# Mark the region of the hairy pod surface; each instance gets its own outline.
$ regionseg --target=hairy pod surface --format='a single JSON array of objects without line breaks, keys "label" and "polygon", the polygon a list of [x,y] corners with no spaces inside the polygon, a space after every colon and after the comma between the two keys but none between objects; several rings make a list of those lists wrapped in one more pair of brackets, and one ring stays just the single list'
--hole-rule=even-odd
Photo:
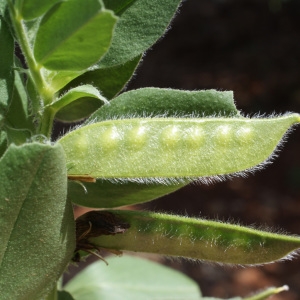
[{"label": "hairy pod surface", "polygon": [[173,118],[157,118],[110,120],[84,126],[67,134],[59,140],[65,151],[68,169],[68,175],[87,175],[97,178],[119,178],[123,179],[146,178],[193,178],[226,174],[243,171],[252,168],[268,159],[272,154],[291,125],[300,122],[300,114],[290,114],[284,116],[272,118],[199,118],[195,119]]},{"label": "hairy pod surface", "polygon": [[93,244],[102,248],[140,252],[154,253],[171,256],[177,256],[208,261],[225,264],[233,264],[250,265],[263,264],[286,258],[293,254],[300,246],[300,237],[296,237],[262,231],[245,227],[219,222],[164,214],[148,212],[134,211],[112,211],[110,212],[123,219],[130,226],[124,234],[116,236],[101,236],[88,240]]}]

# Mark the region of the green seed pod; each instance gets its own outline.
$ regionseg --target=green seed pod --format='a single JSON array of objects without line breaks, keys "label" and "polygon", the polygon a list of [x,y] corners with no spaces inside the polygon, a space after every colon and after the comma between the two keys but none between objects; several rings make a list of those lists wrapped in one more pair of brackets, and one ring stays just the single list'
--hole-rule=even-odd
[{"label": "green seed pod", "polygon": [[154,253],[171,256],[177,256],[215,262],[225,264],[231,264],[252,265],[269,263],[278,260],[290,258],[300,246],[300,237],[296,237],[262,231],[245,227],[220,222],[170,215],[149,212],[133,211],[111,211],[117,218],[121,218],[130,227],[122,235],[114,236],[102,235],[95,238],[88,239],[95,247],[140,252]]},{"label": "green seed pod", "polygon": [[150,179],[160,183],[165,181],[160,178],[191,178],[208,177],[239,172],[251,169],[270,159],[272,154],[284,135],[293,124],[300,122],[300,114],[289,114],[283,116],[271,118],[199,118],[195,119],[173,118],[157,118],[110,120],[92,124],[79,128],[67,134],[58,141],[63,147],[65,151],[68,169],[68,175],[87,175],[91,177],[109,179],[122,179],[129,180],[140,179],[144,182]]}]

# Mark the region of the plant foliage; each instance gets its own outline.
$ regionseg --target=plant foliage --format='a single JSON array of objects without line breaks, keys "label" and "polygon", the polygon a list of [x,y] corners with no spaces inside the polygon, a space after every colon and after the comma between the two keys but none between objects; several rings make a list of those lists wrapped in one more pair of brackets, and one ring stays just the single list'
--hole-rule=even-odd
[{"label": "plant foliage", "polygon": [[[109,258],[110,267],[104,270],[103,262],[96,262],[75,277],[63,289],[57,289],[57,283],[71,260],[78,261],[82,255],[104,248],[116,253],[126,250],[191,258],[226,264],[253,265],[272,262],[288,257],[300,247],[300,237],[271,233],[230,224],[150,212],[117,210],[83,215],[75,223],[72,211],[72,203],[91,208],[116,208],[149,201],[172,192],[193,181],[207,182],[245,174],[261,167],[272,160],[285,135],[293,125],[300,122],[300,114],[289,114],[267,118],[245,118],[235,105],[232,92],[212,90],[198,91],[182,91],[169,89],[147,88],[120,93],[133,75],[144,53],[163,35],[180,4],[179,0],[152,1],[144,0],[43,0],[0,0],[0,194],[0,223],[1,227],[0,260],[0,281],[1,299],[146,299],[150,293],[152,298],[173,298],[205,299],[194,282],[183,275],[158,265],[135,258]],[[70,123],[85,120],[81,125],[54,141],[51,136],[55,119]],[[283,287],[269,289],[248,299],[262,299],[287,289]],[[22,55],[17,55],[15,49],[21,49]]]}]

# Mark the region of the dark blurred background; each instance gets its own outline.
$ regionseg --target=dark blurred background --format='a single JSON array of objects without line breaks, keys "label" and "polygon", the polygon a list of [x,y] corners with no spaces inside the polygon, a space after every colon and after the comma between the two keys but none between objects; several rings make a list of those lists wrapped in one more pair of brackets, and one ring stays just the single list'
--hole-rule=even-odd
[{"label": "dark blurred background", "polygon": [[[178,13],[165,37],[149,50],[127,90],[150,86],[194,90],[214,88],[220,90],[233,90],[237,107],[246,114],[263,113],[282,113],[288,111],[300,112],[300,0],[277,0],[187,0],[182,5]],[[207,186],[192,184],[175,193],[154,201],[143,207],[149,209],[193,216],[204,216],[212,219],[233,220],[245,225],[261,225],[277,229],[281,228],[290,233],[300,235],[300,128],[298,127],[289,137],[285,147],[272,165],[246,179],[240,178]],[[184,261],[172,262],[166,259],[165,263],[183,271],[198,282],[204,295],[227,298],[235,296],[245,296],[254,291],[269,286],[290,285],[290,291],[274,297],[273,300],[286,299],[293,300],[300,299],[300,257],[291,261],[272,264],[260,267],[242,268],[226,268],[210,264]]]}]

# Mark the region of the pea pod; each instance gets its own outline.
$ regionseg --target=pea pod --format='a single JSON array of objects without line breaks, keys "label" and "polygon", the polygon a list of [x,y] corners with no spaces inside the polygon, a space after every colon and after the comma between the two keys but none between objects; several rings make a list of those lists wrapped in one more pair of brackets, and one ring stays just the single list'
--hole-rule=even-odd
[{"label": "pea pod", "polygon": [[[199,116],[215,116],[230,117],[234,116],[239,117],[239,113],[235,106],[232,92],[228,91],[221,92],[216,90],[190,91],[150,88],[144,88],[123,93],[111,101],[108,105],[104,105],[93,114],[90,118],[85,121],[86,124],[115,119],[134,118],[149,116],[160,116],[177,118]],[[72,202],[84,206],[104,208],[110,208],[133,204],[146,202],[177,190],[189,182],[189,180],[166,185],[155,182],[148,183],[134,182],[112,182],[108,179],[100,179],[93,183],[84,183],[87,192],[80,185],[70,182],[68,192],[68,196]],[[99,82],[103,83],[103,78],[100,77]],[[103,93],[103,85],[99,88]],[[90,72],[104,71],[103,69]]]},{"label": "pea pod", "polygon": [[[127,250],[131,251],[153,253],[171,256],[177,256],[228,264],[234,264],[251,265],[268,263],[288,257],[300,247],[300,237],[283,235],[220,222],[150,212],[132,211],[110,211],[118,218],[128,224],[129,228],[122,234],[113,236],[103,235],[88,239],[92,244],[99,247],[117,250]],[[90,233],[95,230],[92,223]]]},{"label": "pea pod", "polygon": [[157,118],[110,120],[84,126],[67,134],[59,140],[65,151],[69,175],[81,175],[86,174],[92,177],[108,179],[112,178],[131,179],[140,178],[144,179],[175,178],[197,178],[201,177],[228,174],[243,171],[254,167],[269,159],[284,135],[293,124],[300,122],[300,114],[290,114],[279,117],[271,118],[198,118]]}]

